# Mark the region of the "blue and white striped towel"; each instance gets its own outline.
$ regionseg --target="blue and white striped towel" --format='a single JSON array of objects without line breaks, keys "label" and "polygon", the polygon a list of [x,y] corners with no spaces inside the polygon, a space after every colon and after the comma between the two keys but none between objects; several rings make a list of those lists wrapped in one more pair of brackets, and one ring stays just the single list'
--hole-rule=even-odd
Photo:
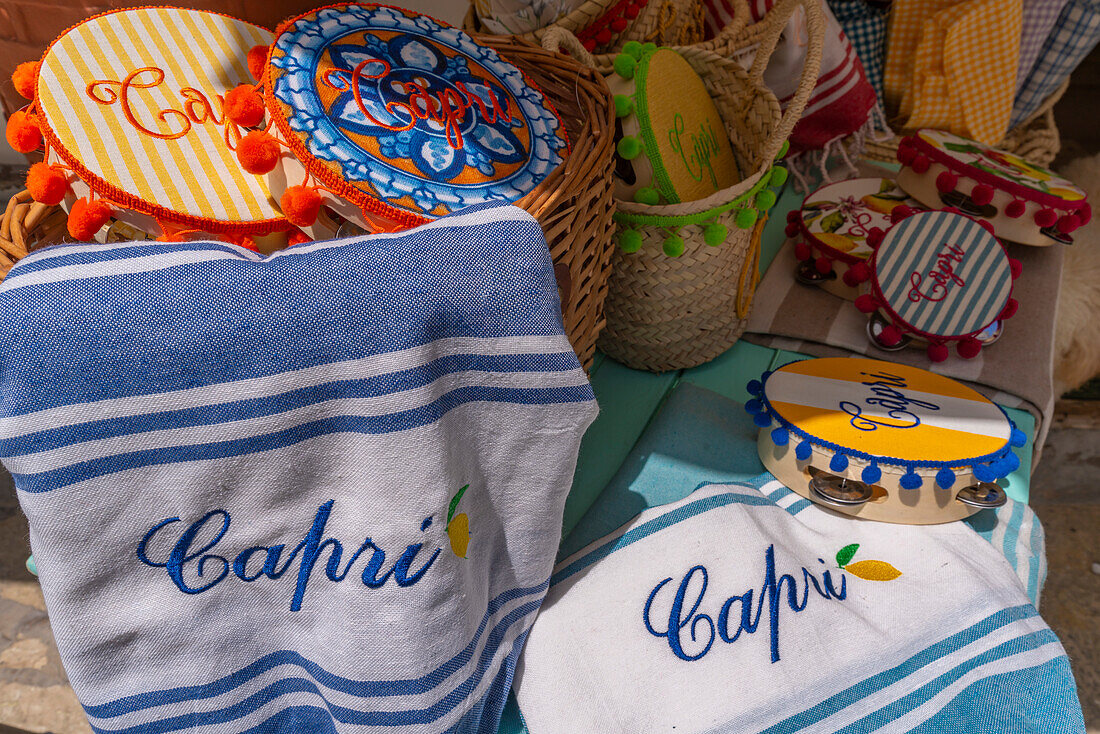
[{"label": "blue and white striped towel", "polygon": [[495,732],[520,649],[546,591],[581,434],[597,412],[592,393],[562,328],[557,291],[546,242],[536,221],[517,207],[488,207],[443,218],[407,233],[307,244],[265,258],[245,249],[214,242],[56,246],[30,255],[0,285],[0,456],[15,478],[55,635],[66,670],[96,732],[390,732]]},{"label": "blue and white striped towel", "polygon": [[1005,556],[964,523],[916,527],[856,521],[810,504],[766,474],[743,484],[705,485],[680,501],[647,510],[628,524],[563,561],[555,568],[546,602],[530,634],[517,671],[515,691],[530,734],[658,732],[926,732],[1085,732],[1069,662],[1060,642],[1038,614]]}]

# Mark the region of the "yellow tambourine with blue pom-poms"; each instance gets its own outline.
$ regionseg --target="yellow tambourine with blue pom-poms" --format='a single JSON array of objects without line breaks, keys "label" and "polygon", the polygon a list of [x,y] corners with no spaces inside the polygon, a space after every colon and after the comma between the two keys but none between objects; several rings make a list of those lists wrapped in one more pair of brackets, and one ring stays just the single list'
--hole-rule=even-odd
[{"label": "yellow tambourine with blue pom-poms", "polygon": [[750,382],[747,389],[753,397],[745,406],[759,428],[758,452],[766,468],[794,492],[836,511],[866,519],[906,524],[936,524],[962,519],[984,509],[1004,505],[1007,495],[999,482],[1021,466],[1014,449],[1026,445],[1026,435],[1016,427],[1001,408],[971,388],[953,379],[910,366],[860,358],[821,358],[791,363]]}]

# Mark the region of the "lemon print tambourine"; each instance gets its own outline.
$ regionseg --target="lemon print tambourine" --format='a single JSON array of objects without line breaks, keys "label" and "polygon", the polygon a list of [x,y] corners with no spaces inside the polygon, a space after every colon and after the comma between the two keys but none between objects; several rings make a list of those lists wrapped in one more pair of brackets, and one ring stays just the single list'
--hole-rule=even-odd
[{"label": "lemon print tambourine", "polygon": [[893,215],[907,214],[924,208],[906,194],[890,179],[869,177],[847,180],[825,185],[808,195],[799,210],[789,212],[786,233],[788,237],[796,237],[795,254],[798,261],[796,276],[800,282],[810,285],[818,285],[828,292],[848,300],[854,300],[858,295],[858,281],[849,268],[858,263],[865,263],[873,251],[867,238],[874,229],[886,230],[891,224]]},{"label": "lemon print tambourine", "polygon": [[980,143],[944,131],[924,129],[902,139],[897,152],[898,161],[904,165],[898,175],[898,183],[904,190],[930,208],[955,207],[969,215],[990,221],[999,238],[1028,245],[1072,244],[1074,231],[1091,220],[1092,213],[1085,191],[1075,184],[1010,152],[991,148]]},{"label": "lemon print tambourine", "polygon": [[397,8],[367,4],[326,6],[286,21],[276,31],[260,89],[234,89],[232,115],[241,122],[259,124],[266,116],[270,130],[253,132],[238,149],[238,158],[245,169],[265,175],[288,220],[316,237],[331,234],[331,220],[345,220],[370,231],[395,230],[420,224],[473,205],[494,201],[515,202],[529,193],[564,160],[569,148],[563,124],[550,102],[509,62],[462,31],[425,16]]},{"label": "lemon print tambourine", "polygon": [[972,389],[952,379],[914,367],[862,358],[820,358],[789,364],[748,383],[753,397],[746,406],[760,430],[757,450],[766,468],[790,489],[812,501],[843,513],[871,520],[909,524],[933,524],[962,519],[982,509],[1003,505],[1007,496],[997,481],[1019,468],[1019,459],[1011,448],[1024,446],[1026,437],[999,407]]},{"label": "lemon print tambourine", "polygon": [[1015,314],[1019,304],[1011,297],[1014,279],[1021,273],[1021,262],[1009,257],[987,221],[975,220],[954,210],[916,212],[902,218],[885,232],[875,228],[867,239],[874,251],[867,262],[853,266],[848,273],[864,292],[854,300],[856,308],[870,315],[868,335],[873,344],[887,351],[902,348],[911,342],[926,346],[929,359],[935,363],[948,359],[952,345],[960,358],[971,359],[1000,335],[1001,324]]},{"label": "lemon print tambourine", "polygon": [[681,55],[671,48],[629,41],[614,61],[614,72],[608,77],[617,119],[615,198],[651,205],[697,201],[733,185],[741,179],[738,163],[722,118],[699,75]]},{"label": "lemon print tambourine", "polygon": [[67,30],[50,45],[39,63],[20,66],[14,78],[20,91],[33,97],[29,108],[10,120],[8,133],[25,151],[40,143],[45,147],[45,161],[31,167],[26,185],[37,201],[65,206],[69,212],[69,232],[75,239],[216,236],[263,250],[285,245],[286,224],[261,177],[245,173],[236,162],[234,150],[246,131],[225,117],[223,106],[224,93],[251,78],[248,55],[251,48],[270,44],[273,35],[265,29],[220,14],[175,8],[139,8],[109,12],[89,19]]}]

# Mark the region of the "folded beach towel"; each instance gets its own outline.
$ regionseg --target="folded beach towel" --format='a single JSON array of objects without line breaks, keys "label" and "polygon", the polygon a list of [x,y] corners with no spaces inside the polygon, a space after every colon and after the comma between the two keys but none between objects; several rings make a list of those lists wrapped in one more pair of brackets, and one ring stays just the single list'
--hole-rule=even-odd
[{"label": "folded beach towel", "polygon": [[518,654],[547,587],[581,435],[597,411],[590,388],[562,328],[557,290],[546,242],[536,221],[517,207],[489,206],[453,215],[405,233],[305,244],[265,258],[247,249],[213,242],[55,246],[20,261],[0,286],[0,457],[15,479],[53,628],[68,676],[97,732],[494,732]]},{"label": "folded beach towel", "polygon": [[1006,559],[962,522],[935,526],[904,526],[855,521],[808,503],[766,475],[744,484],[706,485],[680,501],[650,510],[556,566],[545,605],[530,634],[516,674],[517,699],[530,734],[589,732],[929,732],[1085,732],[1070,663],[1058,639],[1040,617]]},{"label": "folded beach towel", "polygon": [[1037,110],[1046,98],[1060,87],[1065,80],[1100,41],[1100,0],[1068,0],[1039,52],[1036,62],[1019,88],[1011,115],[1011,125],[1015,126],[1025,120]]}]

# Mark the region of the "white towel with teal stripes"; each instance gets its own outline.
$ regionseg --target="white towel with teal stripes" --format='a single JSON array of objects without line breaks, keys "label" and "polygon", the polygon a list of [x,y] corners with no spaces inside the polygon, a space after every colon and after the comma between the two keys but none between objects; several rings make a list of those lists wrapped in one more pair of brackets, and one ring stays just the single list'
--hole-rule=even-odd
[{"label": "white towel with teal stripes", "polygon": [[0,452],[16,483],[61,659],[96,733],[495,732],[518,655],[547,587],[581,435],[596,413],[591,389],[562,329],[558,292],[546,243],[538,223],[517,207],[490,206],[447,217],[407,233],[307,244],[267,257],[220,242],[51,246],[24,259],[0,285]]},{"label": "white towel with teal stripes", "polygon": [[646,510],[629,524],[560,562],[519,664],[515,685],[519,706],[530,734],[589,732],[767,733],[902,732],[1085,732],[1082,715],[1066,651],[1027,598],[1026,586],[1003,554],[964,523],[916,527],[853,520],[808,503],[766,474],[750,484],[705,485],[678,502]]}]

